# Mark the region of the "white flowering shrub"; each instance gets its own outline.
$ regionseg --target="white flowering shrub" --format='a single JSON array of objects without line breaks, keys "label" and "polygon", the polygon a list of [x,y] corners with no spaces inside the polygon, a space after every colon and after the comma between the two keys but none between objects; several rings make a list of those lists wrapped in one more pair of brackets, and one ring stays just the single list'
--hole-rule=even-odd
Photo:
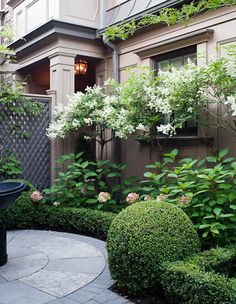
[{"label": "white flowering shrub", "polygon": [[[58,111],[55,120],[48,129],[48,134],[50,138],[62,137],[73,131],[80,131],[89,127],[94,131],[86,139],[94,138],[100,145],[103,152],[104,145],[115,137],[124,138],[137,131],[149,136],[153,144],[157,143],[160,135],[172,136],[176,134],[176,129],[182,128],[185,122],[196,117],[200,112],[206,112],[208,116],[207,122],[212,126],[221,127],[231,134],[236,136],[236,55],[235,48],[231,48],[228,53],[229,59],[222,58],[214,60],[204,67],[199,67],[190,61],[180,69],[171,66],[168,71],[159,71],[157,76],[147,67],[142,67],[137,71],[129,71],[129,77],[125,82],[120,84],[111,78],[106,84],[109,88],[110,95],[105,94],[100,87],[87,88],[85,93],[79,92],[70,97],[68,105]],[[222,111],[213,111],[210,105],[217,102],[221,105]],[[107,138],[106,129],[112,129],[111,137]]]},{"label": "white flowering shrub", "polygon": [[122,119],[120,107],[117,98],[114,96],[107,96],[103,93],[102,88],[98,86],[88,87],[87,86],[86,93],[78,92],[69,97],[69,104],[55,112],[55,121],[51,123],[48,129],[48,136],[52,139],[57,137],[64,138],[69,133],[77,131],[81,131],[85,129],[90,128],[89,136],[85,136],[86,140],[94,139],[101,145],[102,151],[105,144],[113,139],[113,136],[107,139],[106,132],[107,129],[114,129],[111,127],[115,126],[115,121],[119,126],[120,130],[119,131],[122,136],[123,134],[121,129],[123,123],[126,129],[126,127]]},{"label": "white flowering shrub", "polygon": [[[179,70],[173,67],[168,71],[159,71],[157,76],[148,67],[142,67],[137,71],[130,71],[128,79],[120,85],[113,80],[106,82],[111,88],[112,94],[118,97],[120,103],[127,112],[128,117],[126,119],[132,127],[133,131],[140,130],[147,134],[152,139],[157,140],[159,135],[171,136],[176,134],[176,129],[182,127],[183,123],[191,118],[195,117],[196,113],[201,109],[205,99],[201,98],[201,90],[202,80],[200,71],[194,63],[190,62]],[[168,116],[168,121],[165,120]]]}]

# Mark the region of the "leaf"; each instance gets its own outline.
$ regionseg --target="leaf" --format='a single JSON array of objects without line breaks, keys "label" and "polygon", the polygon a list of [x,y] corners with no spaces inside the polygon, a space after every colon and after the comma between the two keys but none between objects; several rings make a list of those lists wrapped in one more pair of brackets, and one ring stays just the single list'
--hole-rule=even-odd
[{"label": "leaf", "polygon": [[205,216],[204,219],[211,219],[216,217],[213,215],[208,215],[210,216]]},{"label": "leaf", "polygon": [[155,165],[152,164],[144,166],[149,169],[156,169],[157,167]]},{"label": "leaf", "polygon": [[235,171],[236,169],[236,162],[233,162],[231,165],[231,166]]},{"label": "leaf", "polygon": [[206,238],[208,236],[209,232],[207,231],[203,233],[202,236],[204,238]]},{"label": "leaf", "polygon": [[219,160],[229,153],[229,149],[227,148],[223,149],[219,152],[219,159],[218,157]]},{"label": "leaf", "polygon": [[175,161],[173,159],[168,157],[169,158],[165,157],[164,160],[164,161],[166,164],[168,163],[172,163]]},{"label": "leaf", "polygon": [[91,199],[87,199],[85,202],[89,204],[93,204],[97,203],[97,199],[95,199],[89,198]]},{"label": "leaf", "polygon": [[223,160],[222,163],[225,163],[223,164],[231,162],[236,159],[233,158],[227,158]]},{"label": "leaf", "polygon": [[105,165],[109,163],[111,161],[107,160],[101,160],[97,162],[98,166],[100,167]]},{"label": "leaf", "polygon": [[[79,154],[78,152],[75,156],[75,159],[79,159],[84,153],[85,152],[81,152]],[[72,153],[71,155],[73,155]]]},{"label": "leaf", "polygon": [[106,187],[106,183],[102,181],[100,181],[99,184],[100,187],[102,188]]},{"label": "leaf", "polygon": [[121,177],[121,174],[117,172],[118,173],[114,172],[112,172],[110,173],[106,176],[110,178],[117,177],[119,177],[117,178]]},{"label": "leaf", "polygon": [[155,177],[155,174],[151,172],[145,172],[144,175],[144,177],[149,178],[153,177],[154,175]]},{"label": "leaf", "polygon": [[232,214],[221,214],[220,217],[223,218],[228,218],[236,215]]},{"label": "leaf", "polygon": [[204,225],[200,225],[199,228],[199,229],[203,229],[207,228],[211,226],[210,224],[202,224]]},{"label": "leaf", "polygon": [[97,173],[95,172],[89,172],[85,174],[84,177],[85,179],[89,179],[88,178],[97,176]]},{"label": "leaf", "polygon": [[236,193],[232,192],[231,192],[228,197],[230,202],[231,202],[236,199]]},{"label": "leaf", "polygon": [[174,149],[169,153],[164,154],[165,157],[170,158],[173,160],[174,159],[175,159],[178,153],[178,149]]},{"label": "leaf", "polygon": [[218,216],[219,216],[222,210],[221,208],[216,208],[212,211]]},{"label": "leaf", "polygon": [[219,234],[219,230],[215,228],[210,228],[210,231],[214,234]]},{"label": "leaf", "polygon": [[88,187],[87,185],[87,190],[90,191],[95,191],[95,187],[93,185],[89,185]]},{"label": "leaf", "polygon": [[178,175],[177,175],[173,173],[169,173],[168,176],[169,177],[178,178]]},{"label": "leaf", "polygon": [[219,189],[223,189],[227,190],[233,187],[231,186],[233,185],[227,184],[222,184],[218,185],[218,187]]},{"label": "leaf", "polygon": [[212,156],[208,156],[207,158],[206,156],[206,160],[211,163],[217,163],[217,158]]},{"label": "leaf", "polygon": [[89,166],[89,162],[87,161],[86,161],[82,163],[81,166],[83,169],[87,168]]},{"label": "leaf", "polygon": [[229,206],[229,207],[234,210],[236,210],[236,205],[232,204]]}]

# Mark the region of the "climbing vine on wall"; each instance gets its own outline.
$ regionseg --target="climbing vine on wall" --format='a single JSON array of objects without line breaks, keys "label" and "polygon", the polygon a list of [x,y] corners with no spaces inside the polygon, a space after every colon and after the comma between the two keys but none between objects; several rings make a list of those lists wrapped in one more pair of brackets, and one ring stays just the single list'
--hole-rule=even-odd
[{"label": "climbing vine on wall", "polygon": [[114,40],[118,38],[122,40],[126,40],[131,36],[138,30],[142,28],[147,26],[156,24],[161,23],[169,25],[173,25],[181,22],[186,23],[193,17],[203,12],[215,10],[220,7],[232,6],[236,5],[236,0],[202,0],[196,2],[194,1],[190,3],[184,5],[180,8],[165,8],[160,10],[158,14],[150,14],[144,15],[141,19],[137,20],[133,19],[129,22],[124,22],[118,25],[114,25],[107,28],[103,34],[106,40]]}]

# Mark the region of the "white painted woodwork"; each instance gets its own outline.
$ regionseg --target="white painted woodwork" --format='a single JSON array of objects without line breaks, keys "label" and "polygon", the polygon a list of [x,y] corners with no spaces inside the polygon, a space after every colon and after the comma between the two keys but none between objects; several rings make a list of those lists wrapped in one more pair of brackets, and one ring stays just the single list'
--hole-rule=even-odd
[{"label": "white painted woodwork", "polygon": [[99,24],[99,0],[41,0],[25,0],[17,3],[15,7],[13,4],[14,27],[16,30],[16,39],[21,37],[32,31],[52,19],[68,23],[94,28],[98,28]]}]

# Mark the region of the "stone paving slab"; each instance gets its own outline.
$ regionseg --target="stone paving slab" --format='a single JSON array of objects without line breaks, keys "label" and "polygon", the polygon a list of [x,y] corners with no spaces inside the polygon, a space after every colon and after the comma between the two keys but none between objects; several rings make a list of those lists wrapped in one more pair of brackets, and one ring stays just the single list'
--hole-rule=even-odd
[{"label": "stone paving slab", "polygon": [[79,235],[60,232],[32,230],[23,230],[19,231],[9,231],[7,236],[8,242],[8,263],[0,268],[0,304],[80,304],[84,303],[89,304],[120,304],[131,303],[130,301],[114,293],[109,288],[115,283],[112,279],[108,268],[106,247],[104,242],[93,238]]}]

